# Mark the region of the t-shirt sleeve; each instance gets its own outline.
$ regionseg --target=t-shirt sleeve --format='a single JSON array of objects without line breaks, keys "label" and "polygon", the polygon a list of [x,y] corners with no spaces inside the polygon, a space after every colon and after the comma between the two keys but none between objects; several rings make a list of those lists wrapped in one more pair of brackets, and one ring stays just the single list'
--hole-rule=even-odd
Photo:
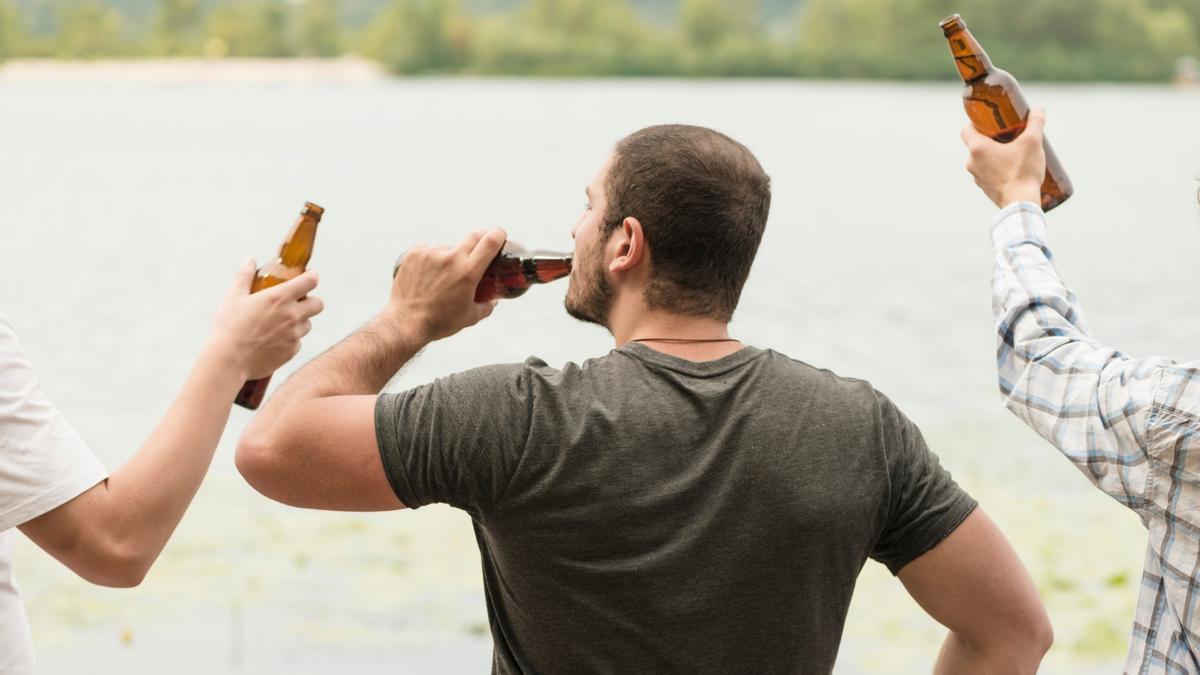
[{"label": "t-shirt sleeve", "polygon": [[877,393],[877,417],[882,448],[886,458],[889,480],[889,500],[883,528],[870,557],[886,565],[893,575],[898,574],[903,567],[932,549],[959,526],[978,504],[956,484],[948,471],[941,466],[937,456],[929,450],[918,428],[899,411],[889,399]]},{"label": "t-shirt sleeve", "polygon": [[6,317],[0,313],[0,532],[13,528],[64,504],[107,478],[107,471],[40,389],[35,371],[20,347],[11,325]]},{"label": "t-shirt sleeve", "polygon": [[432,503],[446,503],[480,517],[499,504],[523,451],[529,434],[532,399],[528,366],[517,365],[488,366],[441,378],[430,384],[396,394],[382,394],[377,401],[375,415],[377,438],[387,478],[399,499],[411,509]]}]

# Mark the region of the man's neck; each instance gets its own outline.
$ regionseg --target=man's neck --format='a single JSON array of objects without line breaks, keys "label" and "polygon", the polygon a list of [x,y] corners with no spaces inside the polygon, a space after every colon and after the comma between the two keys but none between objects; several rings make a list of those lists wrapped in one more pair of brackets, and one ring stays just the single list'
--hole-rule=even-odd
[{"label": "man's neck", "polygon": [[643,305],[621,313],[617,307],[610,318],[610,327],[618,347],[636,341],[654,350],[692,361],[700,362],[715,360],[738,351],[743,345],[729,336],[727,322],[712,318],[682,315],[648,308]]}]

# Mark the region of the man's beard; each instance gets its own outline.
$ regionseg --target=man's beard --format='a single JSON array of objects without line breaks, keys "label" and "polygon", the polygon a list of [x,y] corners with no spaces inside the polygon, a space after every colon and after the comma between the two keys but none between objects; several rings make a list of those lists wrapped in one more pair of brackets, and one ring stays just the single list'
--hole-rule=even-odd
[{"label": "man's beard", "polygon": [[570,286],[564,303],[567,313],[578,320],[599,325],[607,328],[607,322],[612,303],[612,288],[603,270],[602,246],[597,243],[576,267],[570,279]]}]

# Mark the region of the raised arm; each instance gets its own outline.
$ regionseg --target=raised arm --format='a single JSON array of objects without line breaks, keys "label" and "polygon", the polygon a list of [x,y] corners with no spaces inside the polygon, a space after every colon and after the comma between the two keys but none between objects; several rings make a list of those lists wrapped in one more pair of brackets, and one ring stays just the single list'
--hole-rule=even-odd
[{"label": "raised arm", "polygon": [[246,380],[268,375],[296,354],[301,337],[310,330],[309,319],[322,310],[321,300],[307,295],[318,285],[314,272],[254,295],[249,293],[255,265],[246,263],[217,312],[214,329],[176,399],[171,404],[165,416],[130,460],[100,483],[58,507],[20,525],[23,534],[86,580],[106,586],[133,586],[139,584],[174,531],[203,480],[226,423],[235,395]]},{"label": "raised arm", "polygon": [[962,133],[972,155],[967,167],[986,194],[1002,209],[993,222],[992,238],[996,249],[992,304],[997,319],[999,384],[1008,408],[1061,451],[1102,490],[1128,506],[1139,508],[1146,496],[1146,433],[1156,386],[1170,362],[1160,359],[1133,359],[1092,339],[1074,295],[1060,278],[1047,245],[1044,215],[1037,205],[1045,163],[1042,139],[1044,112],[1035,110],[1024,133],[1010,144],[999,144],[968,128]]},{"label": "raised arm", "polygon": [[929,615],[950,630],[933,672],[940,674],[972,673],[980,675],[1034,673],[1053,640],[1052,627],[1030,576],[999,529],[981,509],[976,508],[957,528],[934,548],[902,568],[898,575],[908,592]]},{"label": "raised arm", "polygon": [[374,411],[377,395],[398,370],[429,342],[450,336],[490,315],[495,303],[474,303],[474,290],[486,267],[504,245],[505,233],[499,230],[474,232],[453,248],[417,248],[408,252],[393,283],[391,298],[384,310],[367,324],[295,373],[269,400],[243,434],[237,450],[237,466],[248,482],[268,498],[295,506],[332,510],[369,511],[405,508],[388,482],[376,438]]}]

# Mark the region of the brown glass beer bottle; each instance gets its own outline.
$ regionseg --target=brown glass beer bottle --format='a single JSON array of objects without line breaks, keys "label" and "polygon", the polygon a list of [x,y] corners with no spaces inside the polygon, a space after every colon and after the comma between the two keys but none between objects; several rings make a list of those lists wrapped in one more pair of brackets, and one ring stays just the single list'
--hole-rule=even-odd
[{"label": "brown glass beer bottle", "polygon": [[[525,293],[532,285],[550,282],[568,276],[572,269],[572,256],[562,253],[543,251],[527,251],[516,245],[507,242],[503,249],[489,264],[476,288],[475,302],[486,302],[496,299],[515,298]],[[400,255],[393,269],[393,277],[398,271],[404,256]]]},{"label": "brown glass beer bottle", "polygon": [[[260,267],[252,284],[251,292],[254,293],[279,284],[296,277],[304,272],[313,252],[318,225],[324,212],[323,208],[312,203],[306,202],[299,218],[282,244],[277,259]],[[267,390],[271,377],[246,382],[235,399],[237,405],[253,410],[259,407]]]},{"label": "brown glass beer bottle", "polygon": [[498,254],[489,265],[476,289],[475,302],[485,302],[495,299],[515,298],[525,293],[532,285],[550,282],[568,276],[572,268],[572,257],[567,254],[543,251],[528,252],[518,247],[506,245],[505,249]]},{"label": "brown glass beer bottle", "polygon": [[[1029,114],[1029,107],[1015,78],[1009,73],[994,66],[984,50],[968,29],[960,15],[954,14],[939,23],[948,42],[958,71],[966,85],[963,91],[965,109],[975,128],[985,135],[1004,143],[1012,141],[1024,130]],[[1041,190],[1041,207],[1047,212],[1067,200],[1073,193],[1073,185],[1047,140],[1044,145],[1046,155],[1047,171]]]}]

